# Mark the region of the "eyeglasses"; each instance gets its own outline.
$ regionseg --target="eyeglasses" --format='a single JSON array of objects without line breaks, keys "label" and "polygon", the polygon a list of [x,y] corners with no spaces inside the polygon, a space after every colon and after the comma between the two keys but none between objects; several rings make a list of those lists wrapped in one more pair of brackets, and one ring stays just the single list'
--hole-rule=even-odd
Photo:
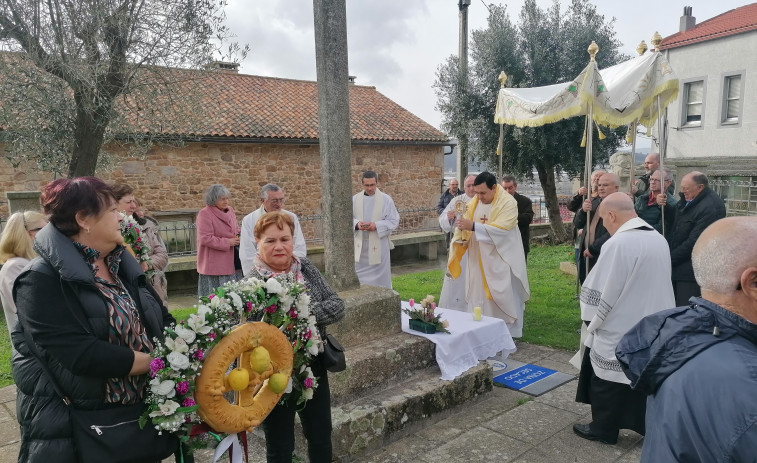
[{"label": "eyeglasses", "polygon": [[267,199],[266,201],[270,202],[274,204],[280,204],[284,202],[284,198],[280,198],[282,199]]}]

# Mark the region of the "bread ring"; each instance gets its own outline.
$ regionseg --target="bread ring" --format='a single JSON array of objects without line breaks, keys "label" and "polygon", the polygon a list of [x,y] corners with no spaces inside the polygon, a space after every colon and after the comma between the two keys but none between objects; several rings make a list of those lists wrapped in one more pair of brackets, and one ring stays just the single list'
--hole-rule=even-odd
[{"label": "bread ring", "polygon": [[[279,401],[284,392],[276,394],[268,386],[267,379],[276,371],[291,376],[293,357],[292,347],[286,336],[276,327],[264,322],[251,322],[235,328],[212,348],[204,360],[202,369],[196,378],[195,400],[199,407],[197,412],[201,419],[216,431],[230,434],[252,429],[260,424]],[[239,405],[230,404],[223,394],[228,390],[224,385],[224,377],[229,366],[236,358],[241,358],[238,367],[248,370],[250,381],[247,388],[238,392]],[[255,373],[252,369],[249,362],[250,351],[259,346],[265,347],[271,355],[271,368],[261,374]]]}]

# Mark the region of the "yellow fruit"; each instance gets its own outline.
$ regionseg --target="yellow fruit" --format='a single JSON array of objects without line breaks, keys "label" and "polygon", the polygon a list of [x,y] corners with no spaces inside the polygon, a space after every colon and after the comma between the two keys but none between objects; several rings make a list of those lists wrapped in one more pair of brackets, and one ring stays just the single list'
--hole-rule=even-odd
[{"label": "yellow fruit", "polygon": [[246,389],[249,384],[249,373],[247,370],[240,368],[236,368],[229,373],[228,380],[229,384],[231,388],[236,391],[240,391]]},{"label": "yellow fruit", "polygon": [[259,346],[252,350],[250,357],[250,365],[253,371],[259,374],[261,374],[268,370],[271,364],[270,355],[268,351],[265,347]]},{"label": "yellow fruit", "polygon": [[289,377],[282,373],[274,373],[268,380],[268,384],[270,388],[274,393],[278,394],[284,391],[288,384]]}]

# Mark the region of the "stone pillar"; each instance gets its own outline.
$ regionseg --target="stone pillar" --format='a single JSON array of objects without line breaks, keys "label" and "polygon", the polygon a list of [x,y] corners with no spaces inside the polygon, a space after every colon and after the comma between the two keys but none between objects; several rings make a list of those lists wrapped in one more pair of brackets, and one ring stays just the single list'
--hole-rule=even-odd
[{"label": "stone pillar", "polygon": [[359,282],[354,269],[354,257],[351,190],[351,144],[349,108],[346,15],[346,0],[313,0],[317,76],[319,107],[319,143],[322,168],[322,197],[325,275],[328,282],[335,291],[342,291],[359,287]]},{"label": "stone pillar", "polygon": [[41,211],[40,199],[41,191],[16,191],[14,192],[6,192],[6,196],[8,200],[9,215],[16,212],[30,210]]}]

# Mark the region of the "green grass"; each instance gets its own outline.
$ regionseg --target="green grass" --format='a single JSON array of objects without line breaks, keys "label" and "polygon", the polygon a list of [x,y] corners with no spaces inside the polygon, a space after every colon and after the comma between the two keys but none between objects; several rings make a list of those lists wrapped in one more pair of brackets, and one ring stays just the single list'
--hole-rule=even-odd
[{"label": "green grass", "polygon": [[[568,350],[576,350],[579,342],[578,330],[580,326],[579,306],[575,297],[575,278],[564,274],[559,269],[559,262],[564,261],[572,261],[572,246],[533,246],[529,255],[528,272],[531,294],[531,298],[526,308],[522,341]],[[400,294],[402,301],[411,298],[419,300],[429,294],[433,295],[438,302],[443,280],[443,271],[434,271],[402,275],[392,279],[394,289]],[[10,366],[11,345],[4,319],[0,319],[0,388],[13,383]],[[183,320],[196,310],[193,308],[184,308],[171,311],[177,320]]]}]

